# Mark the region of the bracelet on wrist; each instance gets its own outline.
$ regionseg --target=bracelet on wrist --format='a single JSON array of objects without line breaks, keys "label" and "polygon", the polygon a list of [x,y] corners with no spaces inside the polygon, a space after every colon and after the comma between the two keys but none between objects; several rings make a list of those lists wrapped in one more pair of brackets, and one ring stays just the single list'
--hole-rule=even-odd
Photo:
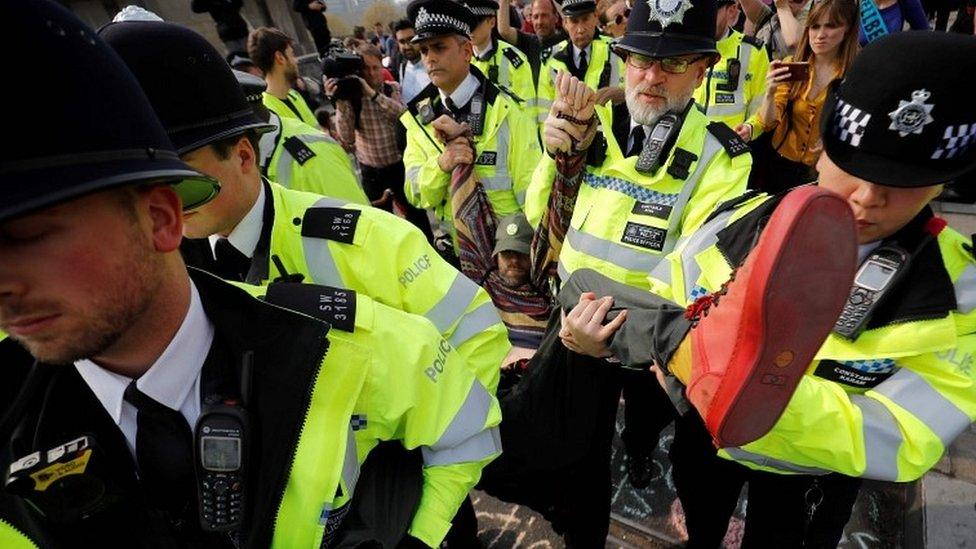
[{"label": "bracelet on wrist", "polygon": [[587,120],[583,120],[579,119],[567,114],[561,112],[557,114],[557,118],[566,120],[577,125],[584,126],[588,126],[597,118],[595,113]]}]

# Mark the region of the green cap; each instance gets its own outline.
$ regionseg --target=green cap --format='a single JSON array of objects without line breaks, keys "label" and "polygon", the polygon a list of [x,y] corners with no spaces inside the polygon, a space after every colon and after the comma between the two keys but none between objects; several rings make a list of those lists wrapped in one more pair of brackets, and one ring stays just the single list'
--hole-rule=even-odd
[{"label": "green cap", "polygon": [[530,247],[534,232],[528,222],[524,214],[520,213],[515,213],[501,219],[498,223],[495,236],[496,240],[493,255],[496,255],[502,251],[514,251],[525,254],[529,254]]}]

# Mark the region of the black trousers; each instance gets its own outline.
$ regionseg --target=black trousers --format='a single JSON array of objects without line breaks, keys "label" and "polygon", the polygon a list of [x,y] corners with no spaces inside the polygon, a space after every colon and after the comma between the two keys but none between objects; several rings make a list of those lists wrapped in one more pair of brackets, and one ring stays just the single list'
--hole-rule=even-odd
[{"label": "black trousers", "polygon": [[328,53],[331,41],[331,33],[329,29],[323,12],[308,11],[301,14],[306,27],[311,35],[315,44],[318,53],[320,57],[325,57]]},{"label": "black trousers", "polygon": [[627,454],[631,456],[648,455],[655,449],[662,430],[673,421],[674,415],[673,405],[653,374],[648,371],[624,370],[621,374],[624,405],[624,427],[621,437]]},{"label": "black trousers", "polygon": [[687,548],[720,548],[744,484],[749,487],[743,548],[836,548],[851,514],[861,483],[860,479],[837,474],[819,476],[803,475],[786,475],[757,471],[719,457],[701,420],[695,413],[689,413],[675,421],[675,437],[670,449],[673,479],[684,512],[689,538]]},{"label": "black trousers", "polygon": [[[433,242],[433,235],[426,211],[414,207],[408,202],[404,192],[405,168],[402,160],[394,164],[379,168],[360,164],[363,188],[370,201],[375,201],[382,197],[386,189],[390,189],[405,211],[407,220],[419,228],[425,235],[429,242]],[[388,203],[381,208],[392,213],[392,203]]]}]

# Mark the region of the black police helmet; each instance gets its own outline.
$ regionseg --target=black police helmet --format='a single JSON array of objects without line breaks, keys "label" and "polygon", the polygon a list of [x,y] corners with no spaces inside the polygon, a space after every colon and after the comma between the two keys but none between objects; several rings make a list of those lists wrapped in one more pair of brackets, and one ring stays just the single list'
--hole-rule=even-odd
[{"label": "black police helmet", "polygon": [[136,76],[179,153],[183,154],[221,140],[242,134],[249,129],[261,132],[272,130],[272,126],[258,119],[248,104],[232,70],[223,57],[205,38],[190,29],[172,23],[135,21],[109,24],[99,30],[99,34],[120,56]]},{"label": "black police helmet", "polygon": [[623,57],[628,51],[652,57],[665,57],[697,53],[718,55],[715,38],[716,12],[716,0],[642,0],[634,3],[624,36],[616,43],[615,48]]},{"label": "black police helmet", "polygon": [[0,221],[105,189],[143,182],[171,182],[182,198],[185,209],[199,206],[215,196],[220,185],[182,163],[137,81],[116,54],[73,14],[51,0],[0,2],[0,18],[5,27],[0,39],[4,51],[29,53],[9,56],[5,70],[30,87],[32,108],[16,107],[24,103],[24,92],[11,85],[3,86],[6,122],[16,130],[16,138],[6,140],[0,160]]},{"label": "black police helmet", "polygon": [[832,161],[849,174],[884,186],[907,187],[929,186],[949,182],[976,167],[976,103],[972,99],[971,78],[976,72],[976,38],[952,33],[926,32],[893,33],[872,43],[856,57],[844,80],[832,90],[822,112],[821,132],[826,153]]},{"label": "black police helmet", "polygon": [[477,21],[472,11],[462,4],[451,0],[413,0],[407,7],[407,18],[414,23],[415,36],[411,41],[415,43],[442,36],[455,34],[470,37],[471,31],[476,25]]}]

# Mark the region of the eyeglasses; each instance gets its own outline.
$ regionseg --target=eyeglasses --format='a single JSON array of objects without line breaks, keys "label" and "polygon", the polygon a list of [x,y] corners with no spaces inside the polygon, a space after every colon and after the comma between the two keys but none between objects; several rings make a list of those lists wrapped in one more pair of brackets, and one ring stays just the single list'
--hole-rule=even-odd
[{"label": "eyeglasses", "polygon": [[667,57],[657,58],[634,53],[627,53],[626,63],[639,70],[645,70],[649,69],[656,63],[660,63],[661,69],[665,72],[672,74],[681,74],[686,73],[690,65],[709,56],[703,55],[689,58],[684,56],[678,57]]}]

